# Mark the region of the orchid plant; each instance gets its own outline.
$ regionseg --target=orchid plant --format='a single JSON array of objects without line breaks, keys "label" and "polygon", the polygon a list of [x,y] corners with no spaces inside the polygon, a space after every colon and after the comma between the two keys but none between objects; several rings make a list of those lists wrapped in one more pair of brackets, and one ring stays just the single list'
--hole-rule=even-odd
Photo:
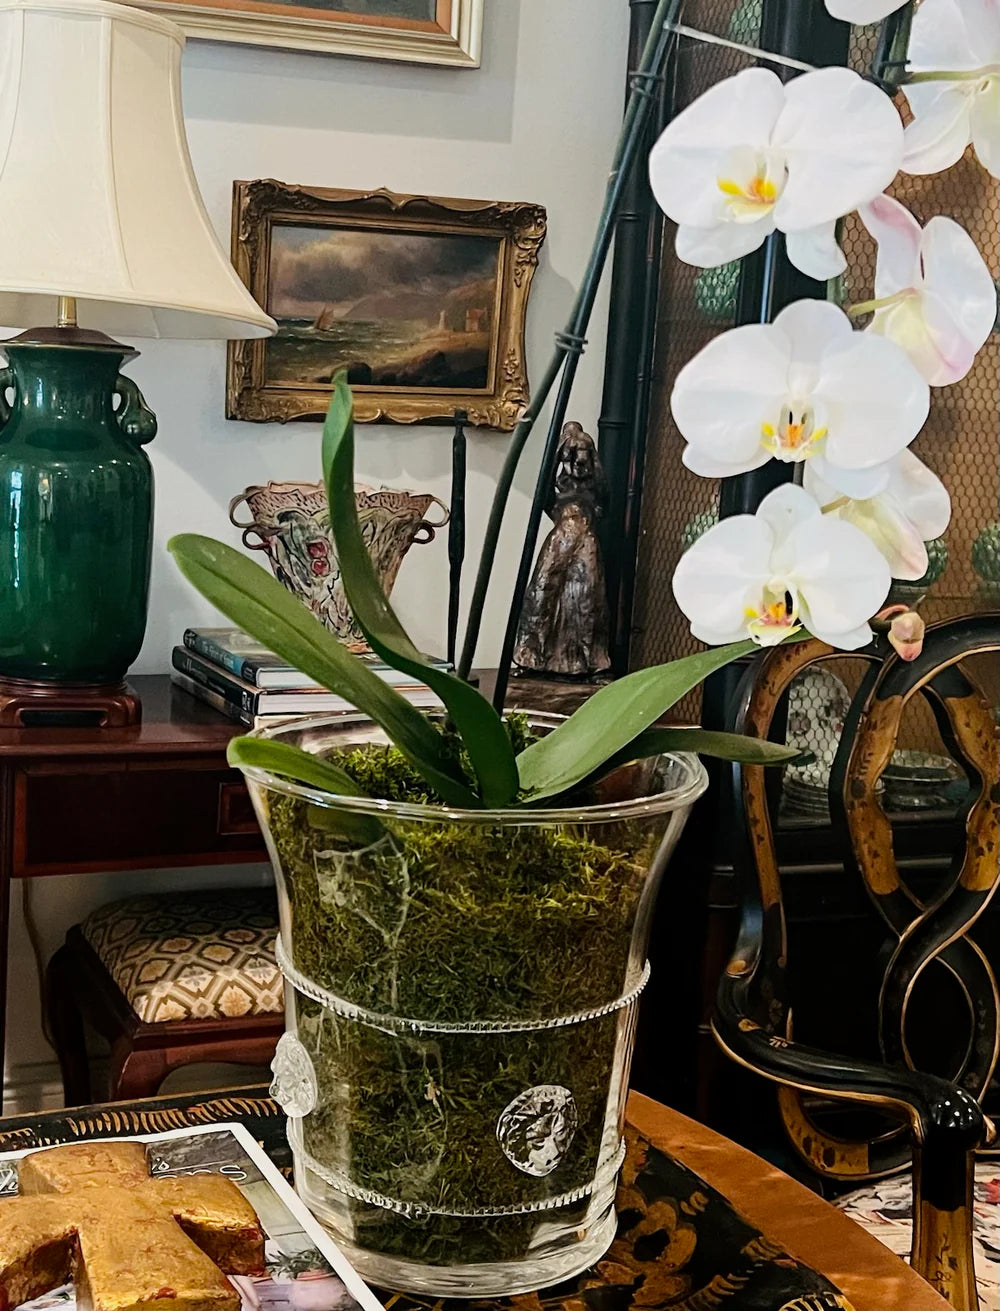
[{"label": "orchid plant", "polygon": [[[188,534],[169,543],[183,574],[228,617],[318,683],[340,694],[381,726],[446,806],[472,809],[552,805],[621,765],[678,749],[760,764],[784,764],[796,754],[777,744],[694,728],[658,728],[656,722],[711,673],[759,648],[813,634],[838,649],[855,650],[872,641],[871,617],[893,618],[889,639],[906,660],[919,654],[923,622],[903,606],[882,609],[893,579],[916,580],[928,569],[925,542],[943,534],[950,517],[950,498],[940,479],[909,449],[930,413],[931,391],[965,377],[996,322],[997,287],[969,233],[948,217],[936,216],[923,225],[885,191],[900,170],[929,173],[952,165],[971,142],[982,165],[1000,177],[1000,0],[923,0],[913,20],[906,90],[914,120],[905,130],[896,105],[882,88],[841,67],[806,72],[786,83],[764,68],[749,69],[712,87],[667,126],[648,160],[653,193],[677,227],[677,255],[704,269],[729,264],[781,233],[790,262],[817,281],[830,281],[846,271],[837,224],[855,210],[879,246],[873,300],[841,308],[830,300],[800,299],[769,323],[736,328],[715,338],[680,371],[671,396],[672,412],[686,444],[682,462],[697,475],[716,478],[747,473],[774,459],[792,466],[794,480],[767,495],[755,513],[727,518],[697,538],[682,557],[672,580],[676,600],[707,651],[626,676],[602,688],[555,730],[516,753],[503,715],[469,682],[442,669],[416,650],[381,589],[361,534],[353,491],[352,395],[343,377],[337,378],[323,434],[323,463],[333,530],[347,598],[373,651],[390,666],[427,683],[446,707],[442,724],[420,712],[342,645],[267,572],[225,544]],[[262,737],[242,737],[229,747],[232,764],[261,766],[318,790],[357,796],[359,787],[335,762]],[[514,465],[556,372],[553,367],[519,424],[486,535],[494,544]],[[895,0],[825,0],[831,15],[859,23],[880,21],[902,6]],[[638,135],[638,97],[627,113],[620,160]],[[610,217],[621,176],[616,166],[605,205]],[[481,600],[489,573],[487,546],[476,589]],[[655,61],[655,34],[642,60],[643,77]],[[474,615],[466,645],[474,648],[479,619]],[[590,305],[599,262],[588,273]],[[605,224],[596,244],[606,254]]]},{"label": "orchid plant", "polygon": [[[903,171],[914,174],[934,174],[955,165],[971,143],[980,162],[994,177],[1000,178],[1000,8],[995,0],[922,0],[915,10],[911,31],[905,92],[913,117],[904,134]],[[831,16],[856,24],[873,24],[904,8],[911,0],[824,0]]]},{"label": "orchid plant", "polygon": [[[755,67],[718,83],[671,121],[650,153],[650,182],[659,205],[676,224],[678,258],[700,267],[717,267],[757,249],[773,232],[781,232],[790,263],[816,280],[829,282],[847,269],[836,231],[839,220],[855,211],[878,245],[874,298],[842,309],[830,300],[803,299],[787,307],[769,324],[740,327],[717,336],[680,370],[672,392],[671,411],[686,445],[682,462],[697,475],[717,478],[749,472],[774,459],[794,465],[794,483],[768,495],[756,513],[723,520],[698,539],[680,561],[673,579],[675,596],[695,635],[709,644],[747,638],[767,646],[803,629],[844,650],[858,649],[873,638],[869,621],[883,603],[892,579],[917,581],[929,567],[925,543],[944,533],[952,510],[943,482],[909,449],[928,417],[932,389],[966,377],[997,322],[997,288],[987,263],[964,227],[944,215],[922,224],[884,190],[899,172],[930,173],[949,168],[972,146],[981,165],[1000,178],[1000,0],[921,0],[913,16],[904,89],[913,119],[906,128],[888,93],[845,68],[808,71],[784,84],[774,74]],[[831,15],[857,24],[879,22],[903,7],[899,0],[825,0]],[[920,652],[913,617],[897,616],[891,641],[907,659]]]},{"label": "orchid plant", "polygon": [[[391,667],[426,683],[446,707],[449,726],[439,726],[373,672],[267,571],[224,543],[190,533],[173,538],[168,545],[183,573],[223,614],[302,672],[343,697],[378,724],[415,767],[435,794],[450,807],[475,809],[547,804],[621,766],[669,751],[687,750],[733,760],[766,764],[785,763],[800,753],[773,743],[694,727],[656,728],[659,718],[714,671],[754,651],[749,638],[662,666],[639,671],[606,686],[554,730],[515,754],[508,728],[489,700],[473,685],[443,669],[416,648],[387,601],[363,538],[354,491],[353,401],[343,373],[336,380],[323,435],[323,463],[331,521],[344,587],[355,617],[373,651]],[[356,797],[359,786],[335,763],[290,745],[248,735],[231,741],[228,752],[230,764],[259,766],[320,791]]]}]

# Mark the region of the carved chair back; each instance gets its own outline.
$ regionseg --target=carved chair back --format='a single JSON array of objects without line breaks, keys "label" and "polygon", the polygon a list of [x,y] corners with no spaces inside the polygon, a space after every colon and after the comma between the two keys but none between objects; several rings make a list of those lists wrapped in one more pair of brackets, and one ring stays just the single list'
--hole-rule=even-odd
[{"label": "carved chair back", "polygon": [[[910,1038],[911,1007],[916,993],[940,981],[948,1041],[942,1045],[955,1054],[951,1070],[937,1071],[980,1104],[995,1072],[1000,1048],[1000,1003],[994,966],[969,934],[1000,884],[998,727],[993,706],[960,663],[967,656],[1000,650],[1000,613],[953,620],[929,629],[921,657],[907,665],[880,641],[856,654],[868,664],[842,735],[830,780],[831,821],[841,843],[845,877],[861,881],[888,944],[877,965],[876,1027],[880,1059],[888,1067],[919,1069]],[[741,936],[719,998],[736,989],[740,1027],[765,1030],[772,1048],[788,1047],[793,1037],[792,999],[788,994],[788,937],[765,769],[759,766],[733,767],[734,801],[742,819],[744,894]],[[945,745],[968,776],[970,787],[957,827],[965,836],[934,894],[918,896],[901,872],[894,850],[892,825],[880,802],[879,780],[895,749],[906,707],[921,695],[929,702]],[[871,1179],[904,1165],[913,1151],[907,1126],[873,1118],[851,1135],[814,1114],[805,1074],[796,1088],[779,1086],[782,1118],[794,1146],[815,1172],[832,1179]],[[815,639],[774,648],[749,671],[742,688],[737,730],[767,738],[791,683],[803,670],[843,656]]]}]

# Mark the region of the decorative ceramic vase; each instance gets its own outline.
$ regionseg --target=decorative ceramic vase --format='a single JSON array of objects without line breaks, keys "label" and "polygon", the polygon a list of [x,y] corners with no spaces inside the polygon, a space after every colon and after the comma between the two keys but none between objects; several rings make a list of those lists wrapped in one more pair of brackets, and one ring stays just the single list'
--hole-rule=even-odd
[{"label": "decorative ceramic vase", "polygon": [[917,580],[915,586],[921,586],[927,589],[940,581],[947,569],[949,560],[949,551],[945,537],[939,537],[925,542],[928,558],[928,567],[921,579]]},{"label": "decorative ceramic vase", "polygon": [[1000,583],[1000,523],[993,523],[984,528],[973,544],[971,559],[974,570],[987,585],[996,588]]},{"label": "decorative ceramic vase", "polygon": [[[265,551],[275,576],[292,592],[336,635],[346,641],[363,643],[364,637],[354,620],[341,583],[341,575],[329,519],[326,491],[322,483],[269,482],[266,486],[251,486],[232,500],[228,509],[231,523],[242,530],[243,542],[248,549]],[[355,492],[362,531],[386,596],[391,592],[404,557],[412,545],[429,543],[448,520],[448,509],[440,499],[430,494],[356,485]],[[245,501],[253,518],[249,523],[238,522],[235,511]],[[436,523],[425,518],[432,504],[440,507],[444,516]]]},{"label": "decorative ceramic vase", "polygon": [[807,754],[810,763],[789,765],[783,772],[782,799],[785,810],[795,815],[830,820],[828,791],[832,769],[851,705],[851,695],[844,681],[829,670],[809,667],[795,678],[789,690],[786,735],[786,742]]},{"label": "decorative ceramic vase", "polygon": [[907,580],[893,579],[891,590],[887,600],[889,604],[902,603],[916,610],[925,600],[930,590],[943,576],[948,567],[949,551],[946,540],[942,537],[925,542],[928,561],[928,566],[924,574],[917,580]]},{"label": "decorative ceramic vase", "polygon": [[155,436],[156,422],[134,382],[120,374],[121,364],[136,353],[101,334],[39,329],[2,344],[10,365],[0,372],[0,583],[4,603],[0,628],[0,677],[63,684],[117,684],[140,651],[146,624],[152,541],[153,479],[150,461],[141,447]]},{"label": "decorative ceramic vase", "polygon": [[734,261],[714,268],[699,270],[694,279],[694,297],[698,309],[706,318],[725,321],[734,319],[736,314],[740,279],[741,261]]},{"label": "decorative ceramic vase", "polygon": [[695,513],[684,525],[681,536],[681,542],[683,550],[688,550],[701,536],[718,523],[718,511],[716,507],[710,510]]},{"label": "decorative ceramic vase", "polygon": [[[645,953],[656,890],[692,804],[707,784],[696,756],[664,756],[616,773],[585,803],[554,810],[457,811],[431,805],[327,797],[253,767],[244,770],[277,875],[281,923],[277,952],[286,981],[287,1030],[276,1053],[273,1092],[288,1114],[297,1188],[364,1277],[380,1286],[445,1297],[489,1297],[547,1286],[578,1274],[603,1255],[615,1235],[615,1185],[624,1154],[622,1128],[638,997],[648,977]],[[258,734],[334,758],[387,740],[364,716],[289,722]],[[534,730],[548,732],[558,719],[534,715]]]}]

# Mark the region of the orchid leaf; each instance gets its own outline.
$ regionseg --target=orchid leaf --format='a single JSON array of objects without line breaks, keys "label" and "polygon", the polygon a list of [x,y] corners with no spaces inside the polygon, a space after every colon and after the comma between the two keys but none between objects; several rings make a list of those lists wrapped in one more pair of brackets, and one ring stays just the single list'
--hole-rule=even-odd
[{"label": "orchid leaf", "polygon": [[803,754],[798,748],[750,736],[690,726],[655,728],[644,731],[605,764],[610,769],[652,756],[674,752],[690,752],[736,763],[769,766],[784,765],[800,761]]},{"label": "orchid leaf", "polygon": [[526,801],[533,802],[567,791],[597,771],[661,718],[673,705],[715,671],[759,649],[749,640],[693,654],[668,664],[634,672],[600,689],[556,729],[521,752],[517,759],[521,788]]},{"label": "orchid leaf", "polygon": [[479,798],[459,777],[458,767],[442,735],[420,711],[349,652],[292,594],[265,570],[226,544],[195,534],[181,534],[167,544],[187,580],[232,621],[301,672],[342,697],[377,722],[447,804],[465,808],[480,808]]},{"label": "orchid leaf", "polygon": [[[231,740],[227,750],[227,759],[230,766],[258,768],[309,788],[334,796],[364,798],[369,797],[346,772],[322,757],[291,744],[252,736],[241,736]],[[346,810],[314,806],[315,817],[320,827],[339,830],[343,836],[365,845],[378,841],[386,832],[378,818]]]},{"label": "orchid leaf", "polygon": [[323,462],[333,535],[335,540],[344,588],[355,618],[373,650],[390,666],[425,682],[443,702],[462,739],[480,787],[483,805],[502,808],[514,800],[518,790],[518,770],[508,734],[494,707],[474,687],[437,666],[416,648],[392,609],[382,589],[369,552],[363,540],[354,490],[353,400],[344,373],[336,379],[323,433]]},{"label": "orchid leaf", "polygon": [[318,755],[291,744],[250,736],[241,736],[231,740],[227,750],[227,762],[234,767],[248,766],[263,769],[330,795],[364,798],[368,796],[345,771]]},{"label": "orchid leaf", "polygon": [[811,754],[793,747],[750,736],[692,727],[651,728],[641,733],[629,744],[607,760],[591,775],[583,781],[584,785],[595,783],[617,769],[631,763],[667,753],[688,752],[742,764],[773,766],[801,763]]}]

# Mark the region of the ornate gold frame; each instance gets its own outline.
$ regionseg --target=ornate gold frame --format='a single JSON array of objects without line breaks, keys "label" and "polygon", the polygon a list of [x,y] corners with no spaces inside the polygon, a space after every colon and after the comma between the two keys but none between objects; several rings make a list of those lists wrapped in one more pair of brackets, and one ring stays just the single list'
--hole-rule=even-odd
[{"label": "ornate gold frame", "polygon": [[146,9],[158,11],[178,22],[189,37],[260,45],[465,68],[480,67],[484,0],[438,0],[438,19],[431,23],[390,19],[333,11],[323,16],[305,0],[299,6],[261,2],[247,4],[240,0],[130,0]]},{"label": "ornate gold frame", "polygon": [[[371,192],[289,186],[273,180],[235,182],[231,256],[238,272],[260,304],[267,305],[271,232],[275,223],[432,233],[472,233],[498,237],[501,243],[494,313],[491,385],[481,390],[426,389],[358,386],[353,388],[356,420],[408,423],[451,420],[456,409],[466,409],[471,424],[506,430],[512,429],[529,397],[524,348],[524,325],[529,290],[546,230],[546,212],[540,205],[516,202],[490,202],[398,194],[382,189]],[[226,417],[261,422],[323,419],[332,393],[329,386],[302,387],[265,385],[266,340],[229,342]]]}]

